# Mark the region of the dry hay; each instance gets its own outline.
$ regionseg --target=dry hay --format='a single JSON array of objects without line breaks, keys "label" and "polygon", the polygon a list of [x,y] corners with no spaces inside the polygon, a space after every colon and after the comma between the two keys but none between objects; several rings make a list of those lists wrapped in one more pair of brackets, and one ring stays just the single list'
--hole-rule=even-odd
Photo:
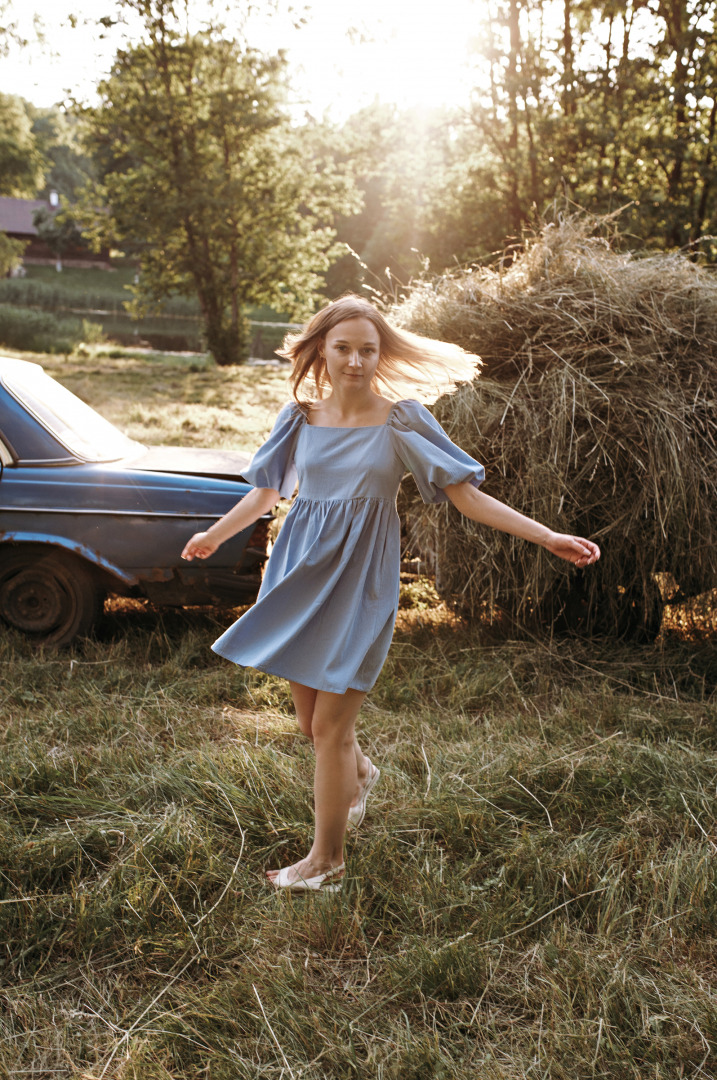
[{"label": "dry hay", "polygon": [[658,630],[665,595],[677,602],[717,586],[717,278],[679,253],[641,257],[616,251],[613,220],[574,215],[534,236],[508,268],[476,269],[419,282],[391,314],[396,322],[418,333],[450,340],[482,356],[485,366],[479,379],[437,402],[432,410],[454,440],[486,465],[486,491],[559,531],[592,537],[603,547],[601,563],[582,572],[527,544],[464,520],[452,507],[424,507],[415,495],[405,507],[414,551],[433,554],[440,591],[469,614],[501,612],[511,626],[562,622],[573,628],[650,637]]}]

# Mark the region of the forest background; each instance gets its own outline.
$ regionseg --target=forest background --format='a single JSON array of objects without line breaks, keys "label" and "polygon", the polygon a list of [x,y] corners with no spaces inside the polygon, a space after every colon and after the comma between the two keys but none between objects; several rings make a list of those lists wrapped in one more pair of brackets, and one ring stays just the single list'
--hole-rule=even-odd
[{"label": "forest background", "polygon": [[[634,248],[683,249],[710,262],[714,258],[717,205],[714,166],[717,114],[716,5],[705,0],[604,0],[493,0],[473,7],[474,89],[457,107],[402,109],[378,101],[340,122],[321,120],[289,108],[291,71],[281,50],[268,57],[239,34],[229,38],[218,19],[194,33],[186,32],[188,5],[167,0],[117,0],[114,16],[98,20],[98,32],[130,14],[143,30],[120,50],[92,105],[69,101],[47,109],[6,94],[0,96],[0,194],[30,197],[61,195],[64,219],[80,223],[96,243],[106,243],[142,265],[133,300],[135,314],[159,310],[182,296],[203,321],[206,343],[218,363],[238,362],[249,350],[246,314],[252,305],[268,304],[289,319],[303,319],[321,300],[351,288],[395,295],[415,277],[495,258],[565,199],[599,215],[625,207],[620,220],[625,243]],[[17,253],[0,235],[0,256],[6,271]],[[11,40],[14,28],[5,18],[4,40]]]}]

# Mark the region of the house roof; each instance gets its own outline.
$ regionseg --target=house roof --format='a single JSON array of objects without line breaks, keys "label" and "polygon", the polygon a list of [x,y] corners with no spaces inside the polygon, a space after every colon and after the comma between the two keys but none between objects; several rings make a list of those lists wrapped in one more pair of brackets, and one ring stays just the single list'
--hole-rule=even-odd
[{"label": "house roof", "polygon": [[28,236],[34,236],[38,235],[33,222],[33,214],[40,209],[50,209],[49,203],[45,200],[8,197],[0,197],[0,231]]}]

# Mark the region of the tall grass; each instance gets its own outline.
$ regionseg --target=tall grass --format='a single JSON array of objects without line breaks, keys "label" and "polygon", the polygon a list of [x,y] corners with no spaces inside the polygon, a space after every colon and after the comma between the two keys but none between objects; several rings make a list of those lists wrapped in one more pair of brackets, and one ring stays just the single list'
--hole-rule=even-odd
[{"label": "tall grass", "polygon": [[[52,266],[28,266],[26,278],[0,280],[0,345],[40,352],[70,352],[79,342],[88,340],[87,333],[83,338],[81,328],[85,324],[72,315],[90,316],[108,339],[128,345],[139,343],[163,350],[202,350],[203,338],[199,305],[195,297],[173,296],[164,301],[157,313],[134,320],[127,311],[126,304],[131,300],[136,268],[122,263],[110,271],[66,266],[60,274]],[[264,306],[250,307],[246,313],[251,321],[250,356],[256,358],[272,359],[285,334],[286,316]],[[12,333],[7,332],[7,318],[1,314],[7,309],[21,314],[14,316]],[[43,333],[30,335],[26,329],[31,326],[43,326]],[[23,337],[17,329],[18,318],[26,331]]]},{"label": "tall grass", "polygon": [[[80,309],[85,312],[103,311],[121,314],[126,313],[125,304],[133,298],[131,290],[137,270],[134,266],[120,265],[109,271],[93,269],[66,267],[59,274],[54,267],[30,265],[25,278],[0,279],[0,302],[49,310]],[[177,295],[169,298],[161,304],[161,313],[177,318],[198,319],[201,314],[197,298]],[[252,321],[267,322],[286,322],[286,315],[265,306],[257,306],[249,309],[248,314]]]},{"label": "tall grass", "polygon": [[364,828],[349,842],[347,886],[339,896],[277,896],[263,884],[263,870],[301,857],[311,839],[311,750],[294,725],[286,683],[218,661],[207,646],[230,613],[156,615],[138,606],[114,606],[97,637],[68,655],[38,655],[11,634],[0,639],[3,715],[0,941],[4,942],[0,1069],[13,1076],[266,1077],[635,1077],[711,1076],[717,1067],[714,952],[717,925],[715,656],[677,644],[637,652],[521,644],[490,646],[457,621],[405,611],[387,667],[363,712],[362,741],[384,772]]},{"label": "tall grass", "polygon": [[[0,1076],[180,1080],[375,1078],[379,1080],[517,1080],[521,1078],[638,1080],[717,1076],[717,1020],[714,952],[717,935],[717,662],[714,649],[669,633],[651,647],[528,641],[498,644],[439,605],[426,582],[405,586],[394,647],[359,722],[362,745],[383,770],[365,824],[348,842],[346,886],[340,895],[277,895],[264,884],[263,872],[304,855],[311,839],[312,748],[296,729],[286,682],[220,661],[207,646],[237,612],[193,610],[159,614],[137,602],[111,601],[96,637],[63,654],[35,653],[22,638],[0,632],[0,946]],[[257,433],[285,391],[270,381],[262,388],[189,363],[158,360],[143,370],[146,407],[203,405],[211,385],[238,409],[243,395]],[[131,360],[116,359],[109,374],[88,360],[66,368],[68,384],[130,416],[138,371]]]},{"label": "tall grass", "polygon": [[[0,281],[0,300],[26,306],[35,306],[50,310],[71,308],[87,311],[106,311],[120,313],[125,311],[124,304],[132,298],[131,288],[137,271],[135,267],[121,264],[111,270],[71,267],[65,267],[58,273],[53,266],[27,266],[27,277]],[[169,298],[162,309],[175,316],[196,317],[200,314],[197,299],[180,296]]]},{"label": "tall grass", "polygon": [[97,323],[71,316],[58,317],[50,312],[25,308],[5,303],[0,303],[0,345],[13,349],[52,353],[71,353],[83,342],[96,342],[102,339],[102,329]]}]

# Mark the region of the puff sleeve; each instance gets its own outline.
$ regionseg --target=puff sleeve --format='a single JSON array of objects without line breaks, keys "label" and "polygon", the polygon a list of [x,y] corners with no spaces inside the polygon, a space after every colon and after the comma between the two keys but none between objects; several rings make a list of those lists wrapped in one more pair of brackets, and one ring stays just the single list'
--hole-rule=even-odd
[{"label": "puff sleeve", "polygon": [[484,478],[484,467],[454,444],[441,426],[424,406],[414,399],[397,402],[389,419],[396,451],[407,470],[413,474],[423,501],[427,503],[437,503],[449,501],[444,489],[446,485],[469,482],[478,489]]},{"label": "puff sleeve", "polygon": [[281,409],[269,437],[254,455],[248,468],[242,472],[249,483],[258,488],[271,488],[279,491],[282,498],[290,498],[294,491],[297,481],[297,475],[294,463],[294,452],[297,438],[304,420],[303,414],[295,403],[289,403]]}]

